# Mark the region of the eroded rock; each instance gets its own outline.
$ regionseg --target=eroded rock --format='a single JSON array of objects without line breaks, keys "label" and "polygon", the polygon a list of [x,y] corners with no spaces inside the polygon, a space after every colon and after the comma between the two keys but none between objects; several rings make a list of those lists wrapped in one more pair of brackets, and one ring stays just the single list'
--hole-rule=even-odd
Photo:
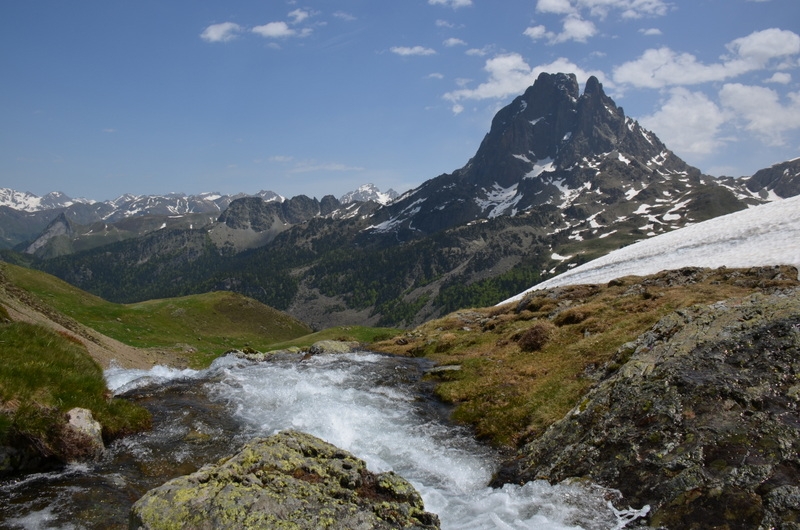
[{"label": "eroded rock", "polygon": [[172,528],[215,529],[266,529],[281,528],[304,529],[388,529],[392,528],[439,529],[438,517],[425,511],[421,497],[411,484],[392,472],[375,474],[368,471],[364,462],[349,453],[310,435],[294,431],[285,431],[276,435],[251,441],[236,454],[213,465],[209,465],[192,474],[174,479],[144,495],[133,505],[131,528],[153,530]]}]

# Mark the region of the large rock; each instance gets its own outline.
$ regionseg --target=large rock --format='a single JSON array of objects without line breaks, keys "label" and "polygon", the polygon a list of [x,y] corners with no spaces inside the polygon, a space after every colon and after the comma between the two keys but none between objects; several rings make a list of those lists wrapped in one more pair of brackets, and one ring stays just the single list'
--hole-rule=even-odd
[{"label": "large rock", "polygon": [[434,529],[439,528],[438,516],[425,512],[421,497],[408,482],[391,472],[376,475],[368,471],[364,462],[349,453],[310,435],[294,431],[285,431],[271,437],[254,440],[244,446],[237,454],[214,465],[209,465],[190,475],[174,479],[144,495],[133,505],[131,528],[152,530],[173,528],[214,529],[321,529],[387,529],[391,528]]},{"label": "large rock", "polygon": [[628,504],[652,506],[650,525],[672,528],[800,528],[800,299],[800,289],[678,311],[666,317],[636,341],[623,346],[601,381],[573,411],[522,450],[514,480],[525,481],[540,477],[556,483],[569,477],[582,477],[621,490]]}]

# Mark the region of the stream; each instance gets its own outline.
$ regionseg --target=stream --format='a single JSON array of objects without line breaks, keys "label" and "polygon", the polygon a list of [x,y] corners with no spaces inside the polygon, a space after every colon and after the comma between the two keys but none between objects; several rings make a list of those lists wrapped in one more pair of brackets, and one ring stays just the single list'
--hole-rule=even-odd
[{"label": "stream", "polygon": [[427,511],[438,513],[443,529],[620,529],[647,510],[615,510],[607,500],[614,492],[589,484],[561,484],[552,486],[542,481],[493,489],[487,486],[501,458],[494,450],[475,441],[468,430],[448,423],[449,408],[437,401],[421,375],[431,366],[424,360],[393,357],[367,352],[315,356],[302,360],[300,355],[280,355],[269,361],[256,363],[229,356],[217,359],[207,371],[174,370],[158,366],[148,371],[111,368],[105,372],[110,390],[148,408],[153,416],[154,430],[111,443],[101,461],[0,481],[0,529],[127,529],[129,508],[142,494],[174,477],[190,473],[233,452],[253,437],[270,435],[289,428],[312,434],[363,458],[372,472],[394,471],[412,483],[422,495]]}]

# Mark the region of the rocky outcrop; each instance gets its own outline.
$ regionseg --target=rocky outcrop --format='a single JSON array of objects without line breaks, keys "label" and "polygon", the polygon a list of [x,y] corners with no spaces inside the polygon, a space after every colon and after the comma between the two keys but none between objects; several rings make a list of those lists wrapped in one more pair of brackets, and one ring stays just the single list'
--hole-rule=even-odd
[{"label": "rocky outcrop", "polygon": [[747,181],[747,187],[750,191],[759,193],[768,198],[770,192],[782,198],[788,198],[800,194],[800,157],[792,160],[786,161],[758,171],[751,177]]},{"label": "rocky outcrop", "polygon": [[517,482],[540,478],[555,482],[578,476],[622,491],[628,504],[652,506],[650,525],[671,528],[800,528],[800,299],[800,290],[796,289],[675,311],[636,340],[621,347],[612,363],[605,367],[597,385],[574,410],[521,450],[513,476]]},{"label": "rocky outcrop", "polygon": [[131,528],[151,530],[173,528],[218,529],[266,529],[281,528],[304,529],[388,529],[392,528],[431,529],[439,528],[438,516],[425,512],[421,497],[408,482],[391,472],[375,474],[368,471],[364,462],[349,453],[310,435],[294,431],[285,431],[268,438],[254,440],[244,446],[237,454],[214,465],[209,465],[190,475],[174,479],[144,495],[133,505]]}]

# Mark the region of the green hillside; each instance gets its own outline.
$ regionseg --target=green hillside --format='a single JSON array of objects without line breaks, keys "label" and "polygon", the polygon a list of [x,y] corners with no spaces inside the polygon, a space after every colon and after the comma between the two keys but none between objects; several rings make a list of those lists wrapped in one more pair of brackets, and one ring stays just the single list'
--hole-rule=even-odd
[{"label": "green hillside", "polygon": [[273,344],[290,340],[313,332],[308,326],[288,315],[242,295],[221,291],[170,299],[152,300],[131,304],[110,303],[45,273],[0,262],[0,269],[8,290],[13,291],[16,297],[24,299],[26,304],[58,320],[60,314],[81,324],[128,345],[143,348],[177,349],[191,353],[190,364],[197,366],[206,365],[215,357],[230,349],[249,347],[259,350],[266,349]]}]

